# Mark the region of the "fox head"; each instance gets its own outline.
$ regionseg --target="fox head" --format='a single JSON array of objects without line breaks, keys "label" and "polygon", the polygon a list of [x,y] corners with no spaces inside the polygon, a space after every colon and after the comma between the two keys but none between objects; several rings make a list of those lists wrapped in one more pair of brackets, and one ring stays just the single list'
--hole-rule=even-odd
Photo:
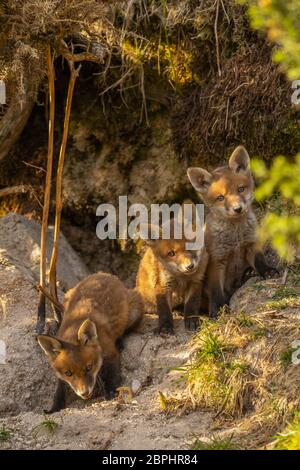
[{"label": "fox head", "polygon": [[167,239],[162,239],[163,232],[162,228],[156,226],[150,225],[152,233],[155,233],[155,239],[150,239],[146,241],[147,245],[150,246],[153,252],[156,257],[168,271],[176,275],[180,274],[188,276],[192,275],[197,269],[200,263],[202,256],[202,249],[198,250],[188,250],[186,245],[193,240],[187,240],[183,235],[181,239],[176,239],[174,236],[174,228],[171,223],[170,237]]},{"label": "fox head", "polygon": [[254,183],[250,169],[250,159],[247,151],[243,146],[239,146],[234,151],[230,157],[228,167],[222,167],[218,168],[211,173],[201,168],[189,168],[187,172],[189,180],[200,196],[206,206],[210,208],[210,212],[221,218],[226,218],[237,219],[245,214],[250,207],[253,200]]},{"label": "fox head", "polygon": [[58,378],[68,383],[77,395],[84,399],[90,398],[94,389],[98,373],[102,365],[103,360],[101,347],[99,343],[95,324],[89,320],[85,320],[79,328],[77,336],[78,340],[76,344],[63,341],[57,338],[45,335],[39,335],[37,338],[39,344],[47,356],[50,364]]}]

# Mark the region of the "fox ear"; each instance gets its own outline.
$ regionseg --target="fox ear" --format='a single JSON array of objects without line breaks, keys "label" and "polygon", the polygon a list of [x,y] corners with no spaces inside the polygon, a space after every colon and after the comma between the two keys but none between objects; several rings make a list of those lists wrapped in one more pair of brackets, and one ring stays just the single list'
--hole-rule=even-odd
[{"label": "fox ear", "polygon": [[79,341],[81,345],[86,345],[96,343],[98,338],[97,331],[95,323],[87,319],[81,325],[78,331],[78,341]]},{"label": "fox ear", "polygon": [[206,193],[212,181],[212,175],[207,171],[205,169],[193,167],[194,168],[188,168],[187,173],[189,179],[192,185],[197,192],[202,193]]},{"label": "fox ear", "polygon": [[235,149],[230,157],[229,162],[229,168],[235,172],[237,173],[240,171],[246,171],[249,169],[250,165],[250,158],[248,153],[244,146],[240,145]]},{"label": "fox ear", "polygon": [[40,346],[48,357],[52,359],[53,359],[60,353],[63,348],[63,346],[61,342],[57,339],[53,337],[45,335],[39,335],[38,337],[37,335],[37,340]]}]

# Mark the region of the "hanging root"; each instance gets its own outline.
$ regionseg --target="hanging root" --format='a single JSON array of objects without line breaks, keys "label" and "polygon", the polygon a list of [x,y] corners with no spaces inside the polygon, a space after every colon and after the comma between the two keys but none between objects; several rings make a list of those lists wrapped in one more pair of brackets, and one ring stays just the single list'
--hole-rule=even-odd
[{"label": "hanging root", "polygon": [[[68,135],[72,101],[75,85],[81,66],[79,66],[76,70],[72,61],[68,61],[71,73],[68,90],[65,114],[63,133],[59,157],[56,180],[56,210],[55,217],[54,236],[52,254],[50,263],[49,280],[50,296],[58,302],[56,278],[56,271],[58,252],[61,217],[62,205],[62,183],[64,163],[66,147]],[[61,322],[61,312],[54,304],[55,318],[60,325]]]},{"label": "hanging root", "polygon": [[43,292],[45,288],[46,272],[46,243],[48,223],[51,190],[52,168],[53,164],[54,130],[55,106],[55,84],[54,86],[55,75],[53,62],[50,45],[49,44],[47,51],[48,83],[49,85],[49,118],[48,141],[48,146],[47,165],[45,189],[41,233],[41,244],[40,267],[40,293],[38,307],[36,330],[37,334],[40,334],[44,331],[46,312],[45,296]]}]

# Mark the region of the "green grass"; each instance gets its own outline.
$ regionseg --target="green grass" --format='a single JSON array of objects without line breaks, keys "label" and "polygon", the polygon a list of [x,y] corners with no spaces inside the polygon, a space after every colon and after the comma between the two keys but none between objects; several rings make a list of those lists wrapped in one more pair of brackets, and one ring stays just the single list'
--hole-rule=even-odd
[{"label": "green grass", "polygon": [[292,353],[298,349],[292,348],[290,348],[286,350],[281,352],[280,355],[280,359],[279,357],[280,362],[284,368],[287,368],[292,362]]},{"label": "green grass", "polygon": [[291,298],[298,297],[299,295],[299,294],[295,289],[288,287],[279,287],[273,295],[271,299],[279,301],[287,298]]},{"label": "green grass", "polygon": [[243,311],[238,315],[237,319],[241,327],[250,327],[254,325],[255,323],[251,317],[244,312]]},{"label": "green grass", "polygon": [[230,371],[238,371],[244,374],[249,371],[249,364],[245,363],[247,362],[232,361],[234,362],[229,362],[225,364],[227,369]]},{"label": "green grass", "polygon": [[238,448],[235,443],[234,445],[233,439],[233,435],[231,435],[231,436],[223,438],[218,437],[214,436],[207,441],[202,441],[198,439],[195,441],[192,447],[192,450],[237,450]]},{"label": "green grass", "polygon": [[252,334],[253,340],[256,340],[260,338],[265,337],[267,333],[267,329],[263,326],[258,325],[260,326],[255,327]]},{"label": "green grass", "polygon": [[249,366],[244,361],[234,359],[234,352],[236,348],[235,343],[231,341],[232,337],[240,333],[235,321],[230,321],[229,326],[232,330],[228,329],[228,324],[225,317],[220,317],[218,321],[213,324],[207,324],[197,333],[193,339],[192,345],[196,350],[191,363],[185,367],[185,371],[184,375],[190,393],[193,398],[193,406],[198,406],[216,410],[221,413],[225,413],[232,416],[241,414],[245,403],[248,403],[250,386],[251,379],[249,375]]},{"label": "green grass", "polygon": [[297,412],[293,420],[291,421],[283,432],[279,433],[275,436],[275,447],[274,445],[275,450],[300,450],[300,412]]},{"label": "green grass", "polygon": [[267,309],[272,310],[283,310],[289,307],[294,308],[300,306],[299,301],[297,295],[297,298],[293,297],[284,298],[280,300],[275,300],[267,303],[266,305]]},{"label": "green grass", "polygon": [[0,426],[0,442],[7,441],[9,440],[13,437],[13,433],[11,429],[7,428],[6,428],[3,424],[1,428]]},{"label": "green grass", "polygon": [[201,343],[200,341],[201,347],[199,353],[199,359],[205,360],[211,358],[217,359],[223,357],[223,352],[225,348],[225,344],[221,341],[220,337],[208,328],[206,331],[202,330],[201,335]]},{"label": "green grass", "polygon": [[47,419],[44,420],[33,428],[32,432],[36,434],[43,430],[45,430],[51,434],[55,434],[54,433],[57,429],[59,425],[58,424],[56,421],[49,419],[45,418]]},{"label": "green grass", "polygon": [[292,266],[294,267],[290,267],[290,271],[288,275],[288,280],[291,285],[295,286],[299,286],[300,284],[300,266]]},{"label": "green grass", "polygon": [[267,286],[261,283],[254,283],[256,284],[252,284],[254,285],[252,286],[254,290],[257,290],[255,291],[260,292],[268,288],[267,287]]}]

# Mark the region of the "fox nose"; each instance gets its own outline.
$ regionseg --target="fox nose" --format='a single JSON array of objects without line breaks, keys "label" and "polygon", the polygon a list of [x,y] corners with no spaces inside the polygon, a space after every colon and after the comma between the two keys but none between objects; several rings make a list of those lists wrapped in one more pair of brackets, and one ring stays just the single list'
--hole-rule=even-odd
[{"label": "fox nose", "polygon": [[80,394],[81,398],[85,399],[89,398],[90,394],[90,392],[88,391],[85,392]]},{"label": "fox nose", "polygon": [[242,211],[242,207],[240,206],[236,206],[238,207],[234,207],[234,211],[237,213],[241,213]]},{"label": "fox nose", "polygon": [[194,268],[194,263],[190,263],[187,267],[186,265],[186,270],[188,271],[192,271]]}]

